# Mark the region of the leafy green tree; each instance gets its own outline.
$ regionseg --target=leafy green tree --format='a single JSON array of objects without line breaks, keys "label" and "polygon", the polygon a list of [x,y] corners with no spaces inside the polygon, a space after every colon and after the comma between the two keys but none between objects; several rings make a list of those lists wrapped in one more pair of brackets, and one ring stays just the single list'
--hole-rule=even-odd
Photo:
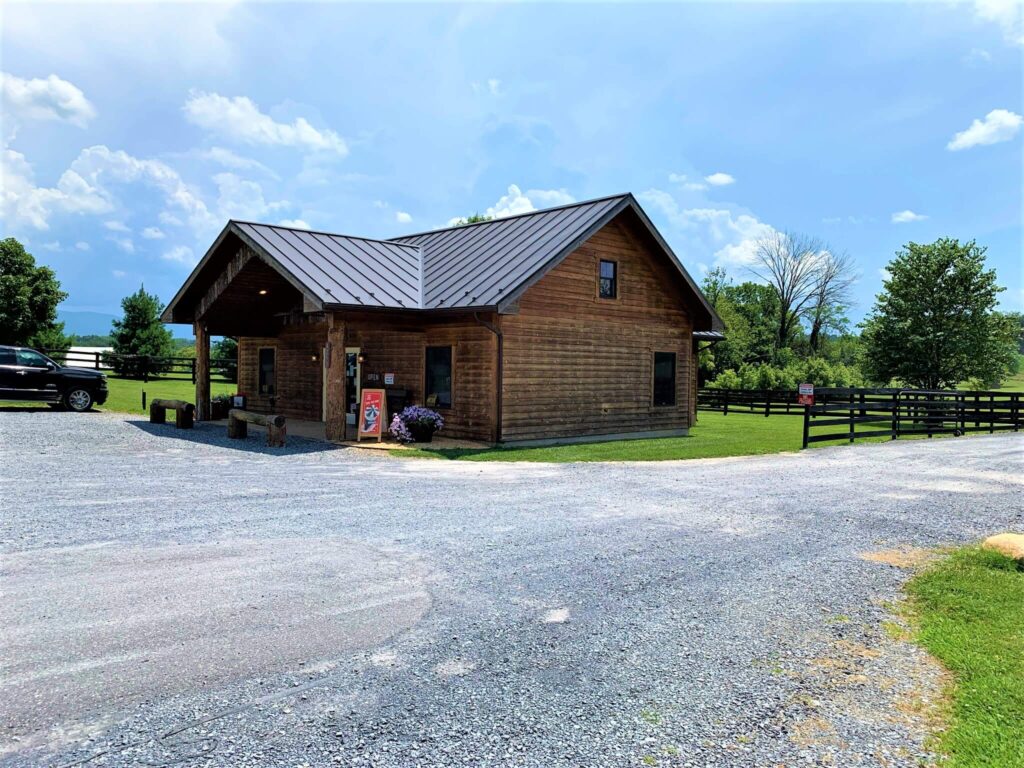
[{"label": "leafy green tree", "polygon": [[455,221],[454,226],[461,226],[494,220],[494,216],[489,215],[476,212],[468,216],[461,218]]},{"label": "leafy green tree", "polygon": [[997,285],[995,270],[985,270],[985,249],[972,241],[962,244],[957,239],[943,238],[931,244],[908,243],[887,266],[888,277],[871,313],[864,323],[865,369],[876,381],[887,382],[894,379],[911,386],[927,389],[951,388],[971,377],[988,382],[997,381],[1009,368],[1017,347],[1012,320],[994,310],[1003,288]]},{"label": "leafy green tree", "polygon": [[236,339],[229,337],[225,337],[211,346],[211,358],[215,360],[221,360],[230,361],[218,366],[214,369],[228,381],[233,382],[237,382],[237,366],[238,344]]},{"label": "leafy green tree", "polygon": [[171,331],[162,324],[159,317],[163,307],[157,296],[146,293],[143,286],[138,291],[122,300],[123,319],[113,321],[111,334],[113,351],[118,356],[132,356],[127,358],[117,357],[112,358],[112,366],[117,374],[130,377],[139,377],[160,372],[163,368],[159,362],[155,362],[150,359],[173,356],[175,349]]},{"label": "leafy green tree", "polygon": [[68,296],[62,290],[53,270],[44,266],[36,266],[34,258],[17,239],[10,237],[0,241],[0,344],[19,345],[51,349],[66,350],[70,342],[63,332],[63,324],[56,321],[57,305]]}]

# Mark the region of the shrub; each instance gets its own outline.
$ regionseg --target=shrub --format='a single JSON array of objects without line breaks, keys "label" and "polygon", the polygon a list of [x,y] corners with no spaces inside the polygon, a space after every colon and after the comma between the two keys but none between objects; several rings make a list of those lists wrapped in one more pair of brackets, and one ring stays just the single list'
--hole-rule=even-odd
[{"label": "shrub", "polygon": [[444,421],[441,415],[435,411],[421,406],[413,405],[405,408],[394,416],[389,429],[390,433],[400,442],[405,443],[415,442],[416,433],[427,433],[431,434],[443,428]]}]

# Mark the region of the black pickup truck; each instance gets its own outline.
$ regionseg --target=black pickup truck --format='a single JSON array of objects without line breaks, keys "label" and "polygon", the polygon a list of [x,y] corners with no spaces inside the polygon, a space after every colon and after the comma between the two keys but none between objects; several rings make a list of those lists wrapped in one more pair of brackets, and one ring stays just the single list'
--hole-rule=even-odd
[{"label": "black pickup truck", "polygon": [[0,400],[35,401],[45,402],[79,412],[88,410],[95,404],[102,404],[107,398],[108,392],[106,375],[94,369],[63,366],[37,351],[29,348],[10,346],[0,346]]}]

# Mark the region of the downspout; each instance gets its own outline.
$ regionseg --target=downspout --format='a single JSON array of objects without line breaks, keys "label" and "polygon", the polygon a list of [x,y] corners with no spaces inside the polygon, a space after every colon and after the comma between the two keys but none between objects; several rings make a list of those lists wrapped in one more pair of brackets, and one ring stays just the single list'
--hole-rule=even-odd
[{"label": "downspout", "polygon": [[503,332],[495,325],[482,319],[477,311],[472,314],[476,322],[495,335],[497,342],[496,383],[496,411],[495,442],[500,444],[502,437],[503,409]]}]

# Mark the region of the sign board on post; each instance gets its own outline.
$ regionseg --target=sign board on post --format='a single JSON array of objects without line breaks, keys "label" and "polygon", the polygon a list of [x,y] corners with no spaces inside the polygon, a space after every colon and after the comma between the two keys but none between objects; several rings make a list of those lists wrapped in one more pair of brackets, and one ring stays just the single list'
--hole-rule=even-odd
[{"label": "sign board on post", "polygon": [[386,372],[384,375],[384,385],[394,385],[395,379],[395,374],[392,372]]},{"label": "sign board on post", "polygon": [[798,390],[798,404],[806,406],[814,406],[814,387],[812,383],[800,383]]},{"label": "sign board on post", "polygon": [[364,437],[377,437],[379,443],[383,437],[383,425],[386,420],[386,398],[384,389],[362,389],[357,425],[357,443]]}]

